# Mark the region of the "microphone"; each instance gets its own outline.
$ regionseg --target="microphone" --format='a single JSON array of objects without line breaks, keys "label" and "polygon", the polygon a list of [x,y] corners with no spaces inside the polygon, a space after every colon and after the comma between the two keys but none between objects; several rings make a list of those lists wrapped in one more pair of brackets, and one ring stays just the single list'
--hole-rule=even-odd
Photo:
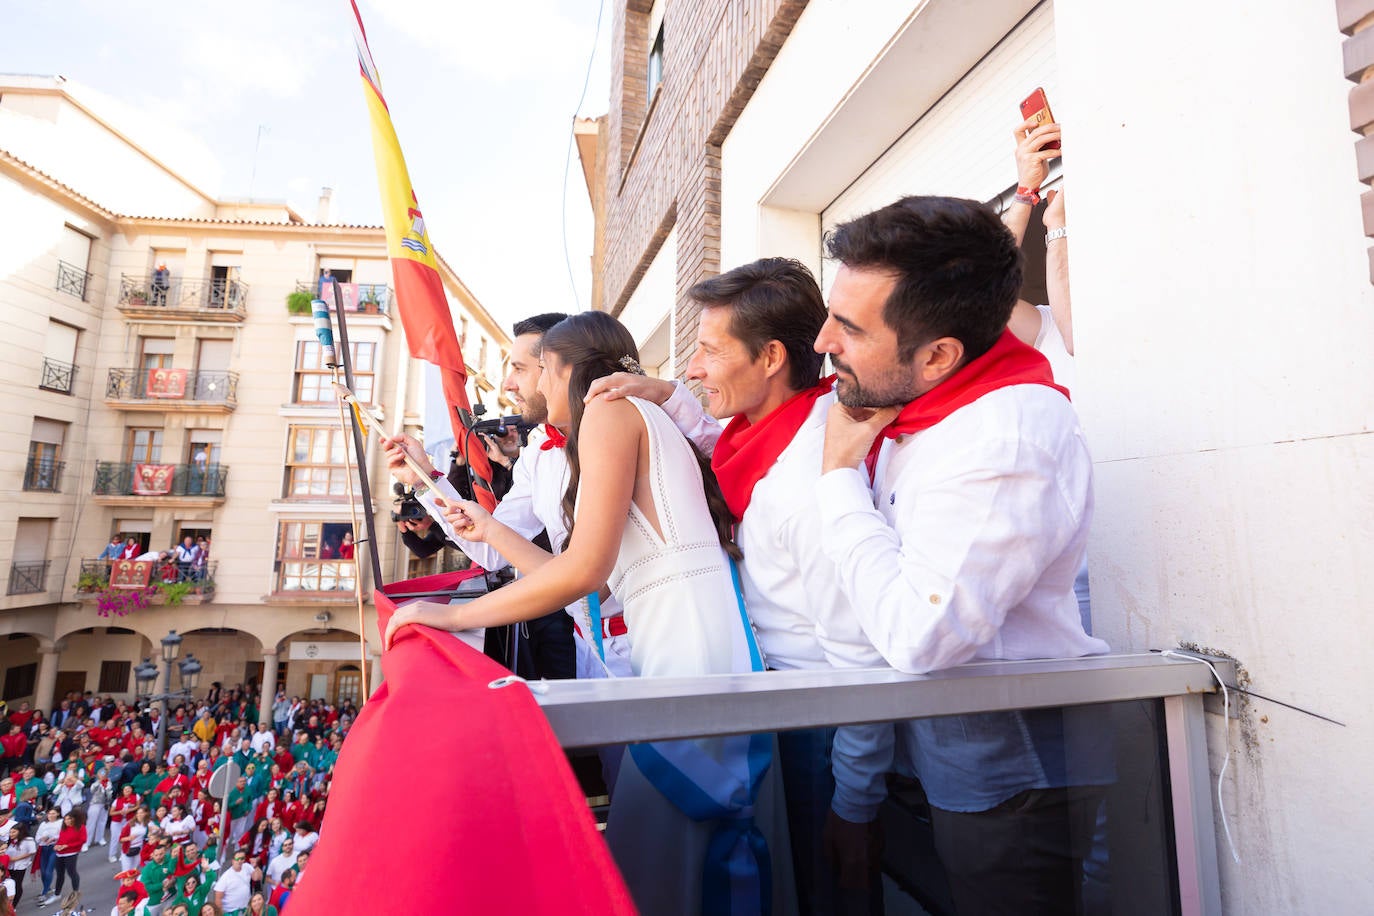
[{"label": "microphone", "polygon": [[332,330],[332,323],[329,315],[328,306],[324,300],[317,298],[312,300],[312,311],[315,333],[321,347],[324,364],[331,368],[336,368],[340,365],[335,348]]}]

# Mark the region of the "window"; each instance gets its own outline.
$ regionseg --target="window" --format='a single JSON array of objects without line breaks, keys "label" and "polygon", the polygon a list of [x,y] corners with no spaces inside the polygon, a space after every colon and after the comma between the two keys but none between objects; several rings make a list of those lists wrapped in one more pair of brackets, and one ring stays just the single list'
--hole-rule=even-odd
[{"label": "window", "polygon": [[25,490],[59,492],[59,482],[63,467],[60,460],[67,424],[59,421],[36,417],[33,421],[23,487]]},{"label": "window", "polygon": [[174,342],[172,338],[146,338],[140,338],[140,369],[147,370],[161,368],[172,368]]},{"label": "window", "polygon": [[128,692],[131,669],[131,661],[112,661],[106,660],[101,663],[97,692],[104,694],[117,693]]},{"label": "window", "polygon": [[43,593],[47,591],[48,558],[47,551],[53,522],[52,518],[18,518],[7,593],[11,595]]},{"label": "window", "polygon": [[355,586],[356,567],[353,558],[353,532],[350,523],[321,521],[293,521],[281,523],[277,554],[278,575],[275,589],[280,592],[299,591],[351,591]]},{"label": "window", "polygon": [[[286,470],[285,496],[289,498],[330,497],[347,496],[350,477],[345,462],[345,449],[351,446],[344,431],[336,427],[292,426],[289,431]],[[360,492],[360,486],[355,479],[352,489],[354,493]]]},{"label": "window", "polygon": [[139,428],[128,429],[128,444],[127,453],[129,463],[159,463],[161,459],[161,452],[163,437],[163,429]]},{"label": "window", "polygon": [[189,430],[188,435],[188,444],[185,463],[194,466],[203,473],[221,464],[221,448],[222,430]]},{"label": "window", "polygon": [[[295,381],[293,402],[307,404],[333,404],[335,400],[332,389],[333,371],[324,365],[320,345],[313,339],[298,342],[297,347]],[[353,342],[350,348],[355,384],[354,390],[360,401],[367,404],[373,403],[376,343],[371,342]]]},{"label": "window", "polygon": [[66,394],[72,394],[75,369],[75,357],[79,332],[77,328],[50,319],[45,342],[43,364],[39,387]]},{"label": "window", "polygon": [[91,237],[70,226],[65,226],[59,244],[57,271],[55,289],[74,296],[84,301],[87,296],[90,274],[87,269],[89,264],[91,243]]},{"label": "window", "polygon": [[664,0],[655,0],[650,11],[648,34],[650,38],[646,85],[646,99],[652,99],[663,78],[663,66],[665,31],[664,18]]},{"label": "window", "polygon": [[3,689],[3,698],[7,701],[18,698],[32,696],[36,685],[37,663],[13,666],[6,670]]}]

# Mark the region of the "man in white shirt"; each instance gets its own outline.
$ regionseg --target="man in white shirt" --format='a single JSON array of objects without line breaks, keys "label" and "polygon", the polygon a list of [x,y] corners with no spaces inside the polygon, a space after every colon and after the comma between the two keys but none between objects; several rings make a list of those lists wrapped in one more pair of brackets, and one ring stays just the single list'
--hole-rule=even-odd
[{"label": "man in white shirt", "polygon": [[267,867],[265,874],[266,881],[269,886],[275,886],[280,883],[282,873],[294,866],[296,862],[296,855],[293,837],[287,837],[282,843],[280,854],[272,858]]},{"label": "man in white shirt", "polygon": [[255,753],[260,754],[266,753],[270,755],[275,748],[276,741],[275,736],[267,723],[260,722],[257,726],[257,731],[251,739],[251,747]]},{"label": "man in white shirt", "polygon": [[[888,662],[903,671],[923,673],[973,660],[1071,657],[1107,652],[1106,644],[1084,633],[1072,591],[1091,519],[1091,459],[1067,394],[1054,385],[1047,361],[1005,329],[1020,283],[1020,259],[1014,240],[989,209],[973,201],[914,196],[841,225],[828,238],[829,255],[842,263],[830,292],[830,316],[815,343],[836,368],[838,400],[827,420],[817,522],[826,533],[825,548],[867,636]],[[936,845],[958,912],[1076,912],[1081,908],[1081,869],[1104,784],[1112,780],[1109,726],[1096,709],[1019,710],[904,723],[900,734],[930,802]]]},{"label": "man in white shirt", "polygon": [[179,755],[183,761],[190,759],[191,755],[198,749],[198,742],[193,733],[188,730],[178,740],[169,747],[166,760],[169,765],[173,764]]},{"label": "man in white shirt", "polygon": [[246,865],[246,853],[237,850],[233,855],[230,866],[220,875],[213,885],[214,901],[220,912],[230,913],[245,909],[251,897],[252,869]]},{"label": "man in white shirt", "polygon": [[[886,665],[866,639],[822,547],[825,531],[815,524],[815,508],[802,495],[813,492],[819,478],[826,416],[835,399],[830,378],[818,382],[823,359],[812,346],[827,315],[820,290],[807,267],[791,259],[769,258],[747,264],[693,286],[688,296],[701,306],[695,351],[687,367],[687,377],[701,382],[711,416],[731,421],[713,445],[712,466],[737,523],[735,538],[744,555],[740,568],[745,602],[768,668],[776,670]],[[841,883],[857,893],[836,887],[833,863],[826,860],[822,838],[832,806],[839,820],[830,830],[861,824],[845,851],[868,851],[876,838],[876,816],[886,793],[884,775],[892,759],[893,729],[890,724],[790,731],[779,735],[780,764],[785,784],[798,900],[802,913],[870,912],[869,895],[880,900],[876,855],[851,864]],[[678,383],[621,373],[594,382],[587,397],[635,395],[661,404],[685,388]],[[690,429],[704,422],[698,403],[695,411],[680,408],[672,416]]]}]

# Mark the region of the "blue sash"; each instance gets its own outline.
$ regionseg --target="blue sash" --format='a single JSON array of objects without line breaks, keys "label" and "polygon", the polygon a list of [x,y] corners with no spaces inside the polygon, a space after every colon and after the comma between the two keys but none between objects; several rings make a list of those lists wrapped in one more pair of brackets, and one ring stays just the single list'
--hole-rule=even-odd
[{"label": "blue sash", "polygon": [[[732,914],[768,914],[772,911],[771,858],[765,838],[753,821],[759,789],[772,761],[773,734],[724,737],[722,760],[718,760],[692,741],[683,741],[631,744],[628,750],[638,768],[650,783],[683,814],[698,822],[715,821],[706,852],[703,872],[702,911],[705,916],[728,916]],[[753,671],[766,670],[743,599],[738,570],[732,559],[730,566],[741,623],[736,642],[736,659]],[[589,624],[596,649],[604,661],[599,594],[588,595]]]}]

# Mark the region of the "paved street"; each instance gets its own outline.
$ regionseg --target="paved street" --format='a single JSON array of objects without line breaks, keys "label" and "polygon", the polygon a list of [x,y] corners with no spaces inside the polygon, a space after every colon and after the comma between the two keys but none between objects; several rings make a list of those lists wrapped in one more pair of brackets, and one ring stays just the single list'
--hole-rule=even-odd
[{"label": "paved street", "polygon": [[[117,863],[112,864],[107,861],[109,852],[108,847],[94,847],[81,855],[78,871],[81,880],[82,906],[90,910],[93,916],[107,916],[114,906],[116,882],[113,877],[118,868]],[[40,908],[37,903],[42,887],[41,877],[35,872],[25,877],[24,896],[16,912],[16,916],[32,914],[52,914],[58,909],[56,903]]]}]

